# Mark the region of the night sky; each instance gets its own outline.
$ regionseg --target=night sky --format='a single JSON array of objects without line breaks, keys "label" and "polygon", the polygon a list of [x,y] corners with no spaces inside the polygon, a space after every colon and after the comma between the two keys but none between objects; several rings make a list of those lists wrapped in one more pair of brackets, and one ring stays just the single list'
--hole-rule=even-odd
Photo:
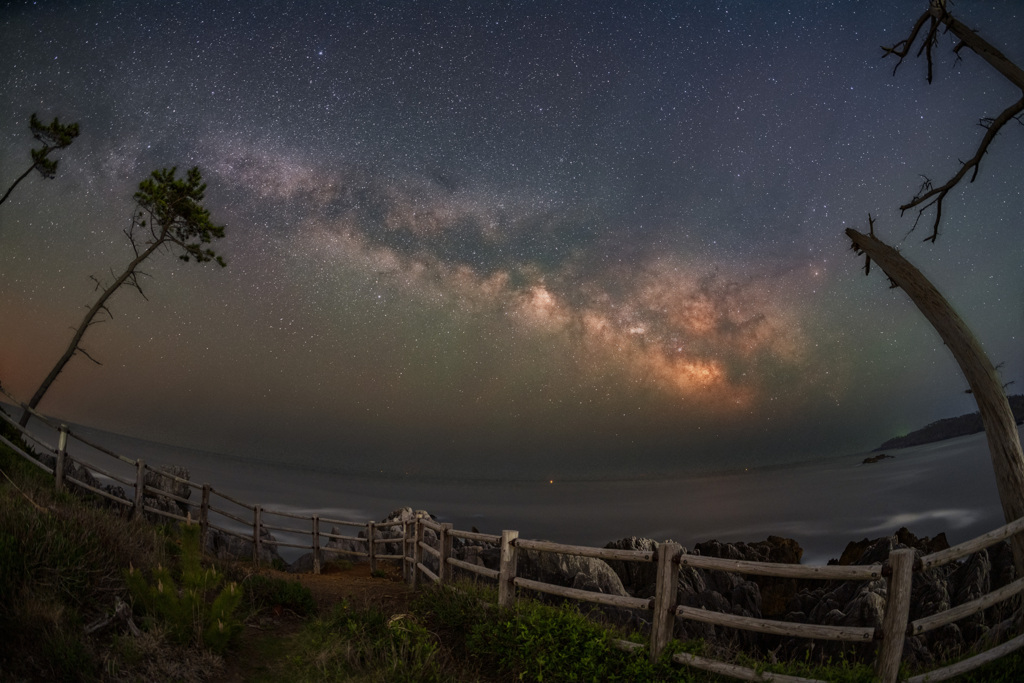
[{"label": "night sky", "polygon": [[[880,47],[904,38],[927,2],[255,2],[5,2],[0,7],[0,191],[29,165],[29,115],[80,122],[82,135],[62,153],[56,180],[29,177],[0,208],[0,382],[26,401],[62,351],[94,293],[89,276],[118,271],[132,258],[125,236],[138,183],[154,168],[199,166],[208,184],[206,205],[227,236],[213,246],[230,265],[182,263],[166,253],[144,266],[147,301],[129,289],[112,299],[112,319],[88,331],[83,346],[102,366],[77,356],[39,407],[66,420],[179,445],[359,472],[425,472],[491,477],[639,477],[801,460],[862,451],[930,421],[976,409],[951,355],[912,304],[876,270],[867,278],[842,231],[876,217],[876,232],[922,269],[961,312],[1015,391],[1024,391],[1024,172],[1024,128],[1010,125],[995,141],[975,183],[956,188],[947,200],[938,244],[925,243],[932,215],[913,233],[914,213],[898,214],[926,176],[944,182],[980,142],[979,118],[998,114],[1021,94],[969,50],[955,64],[950,35],[941,38],[933,85],[925,83],[925,62],[882,60]],[[953,12],[1019,64],[1024,64],[1024,3],[959,1]]]}]

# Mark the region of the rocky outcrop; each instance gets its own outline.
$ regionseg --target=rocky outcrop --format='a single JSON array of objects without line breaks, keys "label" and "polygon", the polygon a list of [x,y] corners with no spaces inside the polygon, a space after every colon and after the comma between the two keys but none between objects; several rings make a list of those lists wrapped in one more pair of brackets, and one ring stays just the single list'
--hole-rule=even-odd
[{"label": "rocky outcrop", "polygon": [[[206,552],[219,559],[226,560],[252,560],[254,553],[253,541],[249,538],[244,538],[212,529],[207,534]],[[284,567],[288,564],[280,556],[276,543],[276,539],[266,528],[261,528],[260,539],[260,549],[259,560],[263,565]]]},{"label": "rocky outcrop", "polygon": [[[189,469],[179,466],[162,466],[155,470],[147,469],[143,475],[144,484],[147,490],[144,500],[145,506],[180,516],[187,516],[191,509],[190,505],[159,494],[159,492],[167,493],[187,500],[191,494],[191,485],[171,477],[177,477],[186,481],[190,479]],[[150,494],[149,488],[155,489],[158,493]],[[150,515],[155,519],[160,516]]]},{"label": "rocky outcrop", "polygon": [[[393,511],[374,526],[374,539],[390,541],[375,545],[375,555],[401,555],[403,551],[404,523],[415,521],[419,515],[436,521],[435,517],[425,510],[415,510],[410,507],[403,507]],[[367,553],[366,528],[355,531],[356,527],[340,527],[332,526],[328,532],[333,536],[355,536],[358,540],[331,538],[325,543],[322,550],[321,559],[324,563],[342,559],[354,562],[364,562],[369,559],[363,554]],[[295,560],[288,570],[297,573],[312,571],[313,563],[313,553],[306,553]],[[437,574],[438,568],[437,559],[431,555],[424,554],[424,564]],[[437,533],[430,529],[424,529],[424,540],[436,547],[437,543]]]},{"label": "rocky outcrop", "polygon": [[[1015,576],[1011,552],[1007,543],[1003,542],[955,563],[915,573],[911,600],[910,621],[968,602],[1013,580]],[[888,596],[886,580],[880,579],[869,582],[831,582],[802,588],[790,601],[785,619],[790,621],[844,625],[881,626]],[[1006,632],[1014,622],[1011,602],[1007,602],[943,628],[907,638],[905,642],[905,660],[912,666],[934,666],[936,662],[961,655]],[[884,562],[892,550],[911,547],[918,557],[949,547],[944,535],[918,538],[904,527],[895,534],[877,539],[851,542],[838,560],[829,563],[867,565]],[[873,652],[873,644],[841,647],[835,643],[818,648],[823,656],[840,653],[868,658]],[[785,646],[790,656],[799,656],[804,644],[788,641]]]},{"label": "rocky outcrop", "polygon": [[615,571],[602,559],[531,550],[520,550],[518,556],[517,575],[525,578],[561,586],[612,595],[625,596],[629,595]]}]

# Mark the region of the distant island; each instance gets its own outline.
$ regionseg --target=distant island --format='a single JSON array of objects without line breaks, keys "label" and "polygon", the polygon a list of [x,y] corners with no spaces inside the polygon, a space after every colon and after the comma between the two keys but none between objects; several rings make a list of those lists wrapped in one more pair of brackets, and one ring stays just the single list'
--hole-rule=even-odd
[{"label": "distant island", "polygon": [[[902,448],[935,442],[951,438],[973,434],[983,431],[983,427],[980,413],[976,412],[955,417],[941,419],[906,435],[893,438],[878,446],[874,451]],[[1008,396],[1009,403],[1017,424],[1024,422],[1024,394]]]}]

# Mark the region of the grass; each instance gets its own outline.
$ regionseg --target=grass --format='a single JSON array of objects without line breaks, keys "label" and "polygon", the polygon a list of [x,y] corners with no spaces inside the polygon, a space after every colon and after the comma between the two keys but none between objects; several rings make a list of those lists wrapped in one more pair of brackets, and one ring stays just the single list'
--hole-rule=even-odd
[{"label": "grass", "polygon": [[[226,659],[246,657],[246,681],[417,681],[445,683],[459,681],[731,681],[669,662],[672,653],[681,650],[699,654],[705,650],[702,642],[673,643],[661,661],[651,664],[644,650],[627,654],[612,645],[614,637],[645,642],[640,634],[623,634],[602,625],[598,617],[573,604],[556,607],[523,598],[511,609],[494,608],[495,590],[464,583],[459,589],[432,587],[419,591],[406,612],[396,614],[378,605],[358,609],[343,601],[321,615],[310,592],[298,582],[254,573],[243,565],[217,566],[217,575],[238,583],[240,621],[255,625],[245,643],[226,642],[224,658],[199,645],[201,638],[181,638],[180,626],[159,615],[147,618],[137,604],[136,621],[146,627],[141,636],[126,635],[122,625],[86,634],[86,627],[114,611],[115,599],[132,600],[125,578],[130,566],[151,580],[166,569],[176,582],[188,582],[183,572],[211,571],[206,561],[201,569],[184,549],[182,531],[175,525],[152,525],[97,508],[74,496],[54,493],[52,479],[0,444],[0,548],[0,680],[124,681],[147,680],[206,681],[223,677]],[[736,662],[759,670],[847,683],[873,680],[871,668],[863,664],[842,660],[820,664],[793,662],[770,665],[738,655]],[[1024,680],[1024,654],[1014,654],[955,680],[965,683]],[[210,606],[227,582],[206,589]],[[284,613],[290,620],[287,629],[262,624],[277,624]]]}]

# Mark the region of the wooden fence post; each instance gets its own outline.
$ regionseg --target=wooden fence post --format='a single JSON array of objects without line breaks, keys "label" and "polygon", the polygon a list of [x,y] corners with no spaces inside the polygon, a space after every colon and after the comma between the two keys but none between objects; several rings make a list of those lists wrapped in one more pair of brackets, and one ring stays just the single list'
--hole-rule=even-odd
[{"label": "wooden fence post", "polygon": [[909,615],[913,570],[915,554],[912,549],[904,548],[891,551],[888,561],[888,594],[882,629],[882,640],[877,657],[876,672],[880,683],[895,683],[898,677]]},{"label": "wooden fence post", "polygon": [[519,532],[515,530],[503,530],[501,535],[500,558],[498,587],[499,591],[498,604],[502,607],[511,607],[515,599],[515,588],[514,581],[517,570],[517,547],[515,543]]},{"label": "wooden fence post", "polygon": [[452,569],[448,563],[448,559],[452,554],[453,538],[451,534],[453,527],[453,523],[443,523],[439,535],[439,546],[441,555],[439,561],[439,571],[438,576],[441,584],[450,583],[452,578]]},{"label": "wooden fence post", "polygon": [[261,538],[260,532],[261,524],[261,506],[257,504],[254,507],[253,530],[253,560],[254,564],[258,569],[260,562]]},{"label": "wooden fence post", "polygon": [[409,546],[411,541],[414,529],[414,525],[409,520],[403,521],[402,550],[402,557],[403,579],[406,583],[411,583],[410,570],[409,571],[410,563]]},{"label": "wooden fence post", "polygon": [[136,518],[141,517],[144,512],[144,478],[145,466],[142,459],[137,459],[136,464],[137,470],[136,475],[135,492],[133,513]]},{"label": "wooden fence post", "polygon": [[55,468],[55,490],[59,492],[63,490],[64,486],[64,482],[68,428],[66,424],[61,424],[59,430],[59,437]]},{"label": "wooden fence post", "polygon": [[376,559],[376,554],[375,550],[376,546],[375,539],[375,523],[371,521],[367,525],[366,533],[368,541],[368,552],[371,575],[377,570]]},{"label": "wooden fence post", "polygon": [[209,520],[209,506],[211,487],[209,484],[203,484],[201,502],[199,516],[201,552],[205,552],[208,544]]},{"label": "wooden fence post", "polygon": [[415,519],[413,549],[413,558],[412,562],[410,584],[411,588],[415,590],[417,588],[420,571],[419,566],[423,558],[423,549],[421,544],[424,540],[424,536],[425,528],[422,522],[422,515],[417,515]]},{"label": "wooden fence post", "polygon": [[313,565],[313,573],[317,575],[321,574],[321,554],[320,539],[319,524],[320,520],[319,515],[313,514],[312,519]]},{"label": "wooden fence post", "polygon": [[675,542],[662,542],[656,550],[657,571],[656,580],[656,590],[653,608],[650,647],[650,661],[655,664],[673,636],[676,619],[676,608],[682,546]]}]

